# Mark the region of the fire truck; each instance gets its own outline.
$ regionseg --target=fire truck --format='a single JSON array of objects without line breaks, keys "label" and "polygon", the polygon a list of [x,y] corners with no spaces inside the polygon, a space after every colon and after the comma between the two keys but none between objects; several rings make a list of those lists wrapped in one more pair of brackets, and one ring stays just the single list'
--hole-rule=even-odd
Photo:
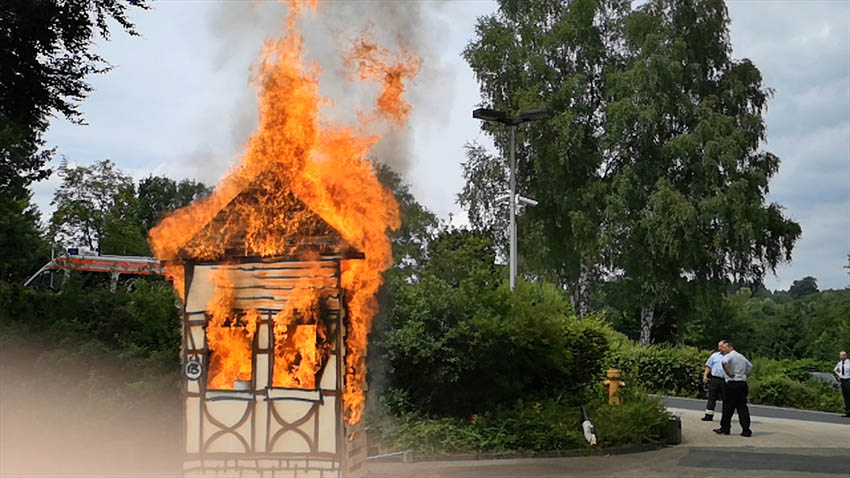
[{"label": "fire truck", "polygon": [[[54,258],[42,267],[24,283],[24,287],[58,290],[63,282],[67,279],[72,271],[78,271],[97,276],[103,276],[108,277],[111,291],[115,291],[119,283],[125,283],[131,290],[133,281],[143,277],[163,277],[167,278],[161,261],[152,257],[139,256],[99,255],[80,251],[76,249],[68,249],[67,252]],[[61,273],[61,278],[55,277]]]}]

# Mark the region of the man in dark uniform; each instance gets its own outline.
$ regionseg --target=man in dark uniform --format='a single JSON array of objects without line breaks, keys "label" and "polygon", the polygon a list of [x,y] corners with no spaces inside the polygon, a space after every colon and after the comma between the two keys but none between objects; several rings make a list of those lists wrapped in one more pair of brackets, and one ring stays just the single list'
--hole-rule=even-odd
[{"label": "man in dark uniform", "polygon": [[722,341],[718,343],[718,350],[711,355],[706,362],[703,377],[703,382],[708,386],[708,400],[706,404],[705,415],[701,420],[704,421],[712,421],[715,414],[715,408],[717,400],[723,400],[722,395],[725,384],[726,375],[721,363],[723,356],[721,351]]},{"label": "man in dark uniform", "polygon": [[840,360],[834,369],[835,376],[839,380],[845,408],[845,417],[850,417],[850,359],[847,358],[847,353],[843,350],[840,354]]},{"label": "man in dark uniform", "polygon": [[746,357],[734,350],[734,346],[731,341],[726,340],[722,342],[721,350],[723,354],[722,365],[727,376],[724,392],[721,427],[713,430],[717,433],[723,435],[730,435],[732,414],[737,412],[742,431],[741,436],[748,437],[753,436],[750,428],[751,422],[747,402],[748,390],[747,379],[753,368],[752,364]]}]

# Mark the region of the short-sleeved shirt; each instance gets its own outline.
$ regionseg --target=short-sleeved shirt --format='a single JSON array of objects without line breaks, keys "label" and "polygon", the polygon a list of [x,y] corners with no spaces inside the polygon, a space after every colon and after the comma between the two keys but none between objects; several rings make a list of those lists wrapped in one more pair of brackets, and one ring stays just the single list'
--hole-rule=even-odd
[{"label": "short-sleeved shirt", "polygon": [[725,372],[722,366],[722,360],[723,356],[721,352],[717,351],[710,356],[706,362],[705,366],[710,368],[710,372],[712,376],[722,378],[727,378]]},{"label": "short-sleeved shirt", "polygon": [[733,350],[723,356],[722,363],[726,364],[731,374],[726,379],[727,382],[734,381],[747,381],[747,372],[753,368],[752,363],[743,355],[734,350]]},{"label": "short-sleeved shirt", "polygon": [[[850,359],[844,359],[843,361],[839,361],[834,369],[835,372],[838,373],[840,379],[850,379]],[[842,374],[842,365],[843,364],[844,371]]]}]

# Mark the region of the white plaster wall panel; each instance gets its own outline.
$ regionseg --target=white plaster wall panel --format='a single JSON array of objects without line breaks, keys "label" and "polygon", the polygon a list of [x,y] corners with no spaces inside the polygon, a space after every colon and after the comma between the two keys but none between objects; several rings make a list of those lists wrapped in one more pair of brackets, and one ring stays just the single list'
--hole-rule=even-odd
[{"label": "white plaster wall panel", "polygon": [[[195,350],[200,351],[204,349],[205,343],[205,331],[201,324],[189,326],[190,334],[186,341],[187,345],[187,353]],[[203,316],[198,315],[194,318],[203,319]]]},{"label": "white plaster wall panel", "polygon": [[292,430],[289,430],[279,435],[272,445],[272,452],[301,453],[309,453],[310,449],[309,444],[303,436]]},{"label": "white plaster wall panel", "polygon": [[251,444],[251,422],[250,417],[240,426],[232,431],[220,435],[213,439],[213,436],[217,434],[222,429],[205,417],[204,420],[204,446],[207,452],[249,453]]},{"label": "white plaster wall panel", "polygon": [[336,397],[324,397],[324,402],[323,406],[319,408],[318,414],[319,422],[319,434],[317,446],[319,452],[327,452],[336,453],[336,432],[337,428],[336,407]]},{"label": "white plaster wall panel", "polygon": [[258,397],[255,405],[254,424],[255,451],[260,452],[267,452],[266,447],[268,402],[262,397]]},{"label": "white plaster wall panel", "polygon": [[269,335],[269,324],[260,324],[257,328],[257,332],[256,332],[258,339],[258,348],[262,349],[266,349],[270,347]]},{"label": "white plaster wall panel", "polygon": [[[213,418],[227,427],[233,427],[238,423],[249,409],[254,401],[234,400],[217,400],[206,402],[207,413]],[[206,423],[204,428],[209,428]]]},{"label": "white plaster wall panel", "polygon": [[200,384],[199,380],[189,380],[187,384],[187,388],[188,392],[193,393],[199,393],[200,391]]},{"label": "white plaster wall panel", "polygon": [[315,403],[313,402],[298,400],[276,400],[271,402],[270,402],[281,419],[288,423],[295,423],[309,413]]},{"label": "white plaster wall panel", "polygon": [[337,385],[336,383],[337,367],[337,357],[334,355],[330,355],[325,366],[320,379],[320,388],[326,390],[335,390]]},{"label": "white plaster wall panel", "polygon": [[[315,442],[315,436],[316,416],[313,416],[308,420],[297,427],[298,431],[299,430],[307,436],[311,438],[311,441]],[[321,424],[318,425],[321,427]]]},{"label": "white plaster wall panel", "polygon": [[186,437],[186,451],[189,453],[194,453],[199,451],[199,444],[200,408],[200,401],[199,397],[186,397],[185,402]]},{"label": "white plaster wall panel", "polygon": [[[212,453],[246,453],[251,450],[246,450],[245,445],[240,441],[238,437],[231,433],[225,433],[211,440],[207,437],[206,451]],[[250,442],[246,439],[246,440],[250,448]]]},{"label": "white plaster wall panel", "polygon": [[195,266],[191,283],[189,287],[189,293],[186,300],[186,311],[190,313],[195,312],[202,312],[206,310],[208,304],[212,298],[214,293],[214,284],[212,275],[214,266]]},{"label": "white plaster wall panel", "polygon": [[255,384],[254,388],[257,390],[262,390],[268,386],[269,372],[269,354],[261,353],[256,355],[256,365],[254,373],[255,379]]}]

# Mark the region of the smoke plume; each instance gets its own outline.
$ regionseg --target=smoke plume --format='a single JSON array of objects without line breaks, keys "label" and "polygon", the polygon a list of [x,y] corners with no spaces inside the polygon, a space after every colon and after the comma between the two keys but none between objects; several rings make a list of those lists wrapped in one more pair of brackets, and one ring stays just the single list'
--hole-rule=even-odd
[{"label": "smoke plume", "polygon": [[[410,54],[421,59],[421,67],[413,80],[406,82],[404,96],[412,106],[415,117],[438,121],[440,112],[448,111],[451,100],[450,94],[436,99],[432,95],[446,79],[447,74],[441,70],[433,46],[440,40],[441,24],[428,12],[443,8],[445,2],[426,2],[378,0],[374,1],[339,1],[320,3],[314,12],[307,13],[301,21],[300,28],[304,38],[305,61],[314,62],[320,69],[321,95],[331,101],[322,110],[323,119],[352,125],[365,112],[374,110],[380,87],[376,82],[366,86],[355,80],[350,62],[346,65],[345,56],[353,50],[355,40],[366,35],[382,48]],[[222,157],[232,158],[238,154],[257,125],[256,89],[246,87],[252,76],[250,69],[258,56],[264,40],[278,36],[282,30],[288,8],[276,1],[258,2],[225,2],[218,5],[209,16],[208,23],[212,33],[218,41],[213,59],[216,68],[222,70],[245,69],[246,89],[232,93],[235,99],[231,116],[222,120],[230,123],[233,150]],[[384,137],[369,153],[404,176],[411,164],[413,145],[411,127],[407,125],[398,127],[388,122],[380,132]]]}]

